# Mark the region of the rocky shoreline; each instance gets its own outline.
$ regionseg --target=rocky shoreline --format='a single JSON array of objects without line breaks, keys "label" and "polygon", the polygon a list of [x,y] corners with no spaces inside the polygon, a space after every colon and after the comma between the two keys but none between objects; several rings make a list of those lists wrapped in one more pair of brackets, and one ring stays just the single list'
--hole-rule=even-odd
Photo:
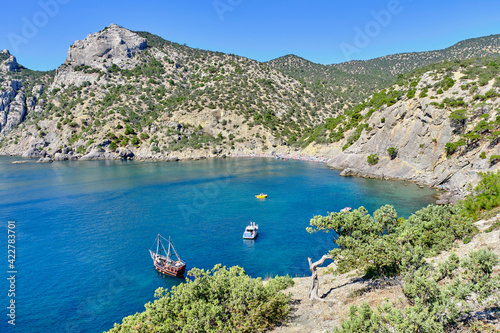
[{"label": "rocky shoreline", "polygon": [[[75,153],[69,148],[65,148],[60,151],[52,155],[46,155],[37,156],[36,153],[29,151],[22,154],[0,154],[4,156],[18,156],[31,159],[38,158],[37,163],[50,163],[56,161],[64,161],[68,160],[73,161],[79,160],[83,161],[94,160],[120,160],[124,159],[142,161],[165,162],[190,161],[217,158],[271,158],[287,160],[294,160],[319,163],[323,163],[330,168],[341,171],[340,175],[346,177],[355,177],[394,181],[395,180],[406,181],[414,183],[422,187],[430,187],[440,191],[436,198],[436,204],[456,204],[468,193],[462,188],[445,187],[435,183],[435,179],[430,175],[423,175],[417,178],[413,177],[408,178],[395,176],[388,172],[371,172],[364,170],[347,167],[343,168],[335,163],[335,158],[321,155],[315,155],[305,152],[294,151],[296,152],[284,151],[267,153],[259,152],[242,152],[234,153],[222,151],[218,154],[207,154],[206,151],[194,151],[190,153],[148,155],[134,152],[126,148],[120,148],[113,152],[106,151],[103,149],[95,149],[84,155]],[[12,162],[13,163],[27,163],[26,159]]]}]

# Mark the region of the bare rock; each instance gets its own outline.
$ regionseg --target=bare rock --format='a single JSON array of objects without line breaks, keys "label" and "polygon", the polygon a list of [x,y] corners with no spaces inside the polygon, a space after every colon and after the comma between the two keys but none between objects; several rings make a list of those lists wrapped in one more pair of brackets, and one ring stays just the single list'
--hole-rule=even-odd
[{"label": "bare rock", "polygon": [[134,153],[129,150],[130,149],[123,148],[119,148],[117,151],[118,154],[120,158],[125,159],[132,159],[134,157]]},{"label": "bare rock", "polygon": [[0,54],[3,54],[8,56],[8,58],[2,62],[0,64],[0,72],[10,72],[14,71],[18,68],[18,64],[16,58],[10,54],[10,53],[7,49],[3,49],[5,50],[0,51]]},{"label": "bare rock", "polygon": [[22,157],[34,158],[35,157],[40,157],[40,155],[41,155],[39,150],[34,148],[30,148],[29,150],[25,151],[22,155]]},{"label": "bare rock", "polygon": [[147,47],[147,40],[134,33],[129,30],[114,24],[112,24],[101,31],[87,36],[84,40],[78,40],[70,46],[67,57],[63,65],[57,69],[55,79],[52,88],[70,84],[80,85],[85,82],[97,83],[100,77],[99,73],[95,71],[89,73],[84,70],[75,70],[77,67],[88,66],[94,69],[104,72],[113,65],[129,69],[134,68],[139,60],[132,58],[135,53]]},{"label": "bare rock", "polygon": [[110,152],[106,152],[102,150],[92,150],[91,152],[81,157],[80,160],[91,160],[110,159],[118,159],[119,157],[118,155]]},{"label": "bare rock", "polygon": [[48,157],[42,157],[36,162],[39,163],[49,163],[53,162],[52,158]]}]

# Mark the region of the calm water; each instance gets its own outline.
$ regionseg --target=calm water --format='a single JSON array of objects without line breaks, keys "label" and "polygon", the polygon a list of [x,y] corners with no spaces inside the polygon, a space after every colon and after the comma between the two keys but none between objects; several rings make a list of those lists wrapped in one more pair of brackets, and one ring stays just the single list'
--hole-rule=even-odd
[{"label": "calm water", "polygon": [[[156,287],[177,285],[182,280],[161,276],[154,271],[148,251],[158,233],[172,238],[181,258],[187,262],[188,268],[197,267],[208,269],[219,263],[227,266],[240,265],[253,277],[264,277],[285,274],[303,276],[308,274],[307,256],[317,259],[334,246],[330,234],[308,234],[305,230],[313,216],[339,210],[346,206],[357,207],[363,205],[371,212],[385,203],[394,204],[400,214],[406,216],[432,202],[433,191],[410,184],[342,177],[322,164],[294,161],[280,161],[269,159],[241,159],[164,163],[119,161],[57,162],[49,164],[11,164],[18,158],[0,157],[0,247],[4,253],[0,286],[2,295],[0,332],[99,332],[109,329],[124,316],[143,310],[143,304],[152,300]],[[8,220],[16,220],[16,317],[16,331],[7,323],[7,224]],[[244,241],[241,234],[250,220],[258,222],[261,231],[256,241]],[[260,192],[269,193],[268,199],[258,200],[253,197]]]}]

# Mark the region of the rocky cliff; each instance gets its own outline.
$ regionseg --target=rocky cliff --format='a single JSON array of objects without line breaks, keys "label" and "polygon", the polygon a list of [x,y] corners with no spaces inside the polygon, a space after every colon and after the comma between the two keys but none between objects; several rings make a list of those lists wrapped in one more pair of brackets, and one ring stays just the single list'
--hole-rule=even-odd
[{"label": "rocky cliff", "polygon": [[[377,97],[392,95],[399,96],[397,100],[393,100],[377,109],[367,103],[361,113],[364,118],[356,129],[345,132],[345,138],[327,147],[336,150],[329,162],[329,166],[345,170],[341,174],[390,179],[406,179],[464,194],[468,183],[474,183],[478,178],[478,172],[492,171],[498,168],[497,159],[500,154],[499,140],[500,116],[499,110],[500,94],[497,63],[487,60],[486,62],[470,63],[444,69],[432,70],[409,78],[406,84],[396,85],[380,93]],[[486,71],[491,76],[485,78]],[[315,149],[326,150],[317,146]]]},{"label": "rocky cliff", "polygon": [[26,81],[31,81],[18,74],[22,69],[18,64],[15,57],[10,54],[8,50],[4,50],[0,52],[0,75],[2,79],[0,81],[0,137],[4,137],[24,121],[29,111],[30,113],[40,109],[37,103],[43,91],[43,86],[40,84],[28,85]]},{"label": "rocky cliff", "polygon": [[79,86],[85,82],[89,82],[93,83],[97,82],[108,69],[114,65],[126,69],[133,69],[141,60],[133,57],[137,52],[143,50],[147,47],[147,40],[134,33],[115,24],[112,24],[97,33],[88,35],[84,40],[78,40],[70,46],[67,57],[63,65],[57,69],[52,88],[74,84]]}]

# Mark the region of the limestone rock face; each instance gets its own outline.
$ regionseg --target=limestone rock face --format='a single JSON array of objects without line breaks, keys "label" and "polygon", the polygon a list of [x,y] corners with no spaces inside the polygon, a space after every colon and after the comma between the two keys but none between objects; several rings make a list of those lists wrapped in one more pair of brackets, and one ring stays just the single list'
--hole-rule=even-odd
[{"label": "limestone rock face", "polygon": [[98,71],[74,70],[82,66],[87,66],[100,71],[104,72],[114,64],[122,68],[132,69],[136,66],[137,60],[132,57],[137,51],[144,50],[147,46],[147,40],[132,32],[115,24],[111,25],[99,32],[89,35],[83,40],[78,40],[70,46],[67,57],[63,65],[57,69],[56,75],[53,87],[59,86],[64,83],[65,85],[74,84],[78,86],[87,81],[93,83],[97,82],[100,77]]},{"label": "limestone rock face", "polygon": [[[384,108],[372,115],[369,120],[371,130],[363,132],[359,139],[351,146],[344,151],[336,154],[329,160],[329,166],[339,169],[344,169],[341,175],[346,176],[359,176],[371,178],[390,179],[405,179],[455,192],[456,196],[463,196],[466,192],[466,185],[478,181],[478,172],[492,171],[498,168],[487,160],[479,157],[481,151],[486,151],[488,155],[500,155],[500,147],[486,143],[479,145],[473,149],[454,156],[447,156],[445,147],[448,142],[456,141],[459,136],[454,134],[454,127],[449,117],[450,109],[434,107],[428,99],[407,100],[401,101],[389,107]],[[379,162],[374,165],[369,165],[366,158],[371,154],[378,154]],[[485,104],[481,113],[495,115],[494,106]],[[388,150],[391,146],[397,149],[397,156],[388,156]],[[460,93],[458,88],[448,93],[452,96],[453,92]]]},{"label": "limestone rock face", "polygon": [[[25,118],[28,112],[28,107],[25,95],[21,88],[21,82],[17,80],[8,80],[10,81],[3,82],[0,88],[0,135],[4,135],[22,122]],[[30,107],[34,108],[36,101],[34,97],[30,102]]]},{"label": "limestone rock face", "polygon": [[11,72],[17,69],[18,68],[18,64],[16,58],[10,54],[10,52],[6,49],[1,51],[0,50],[0,55],[6,56],[8,58],[7,59],[0,63],[0,72]]},{"label": "limestone rock face", "polygon": [[78,40],[70,46],[65,64],[73,66],[79,66],[83,65],[98,68],[102,68],[103,61],[109,62],[107,65],[115,64],[121,67],[126,67],[130,59],[137,51],[145,49],[147,45],[146,39],[130,31],[115,24],[111,24],[109,27],[100,32],[89,35],[85,40]]},{"label": "limestone rock face", "polygon": [[0,53],[0,71],[3,80],[0,83],[0,137],[4,137],[16,127],[25,120],[28,113],[36,109],[38,100],[43,92],[43,85],[37,85],[33,87],[30,97],[26,98],[27,92],[23,90],[23,80],[12,79],[11,72],[17,71],[19,67],[16,58],[10,54],[8,50],[2,50]]}]

